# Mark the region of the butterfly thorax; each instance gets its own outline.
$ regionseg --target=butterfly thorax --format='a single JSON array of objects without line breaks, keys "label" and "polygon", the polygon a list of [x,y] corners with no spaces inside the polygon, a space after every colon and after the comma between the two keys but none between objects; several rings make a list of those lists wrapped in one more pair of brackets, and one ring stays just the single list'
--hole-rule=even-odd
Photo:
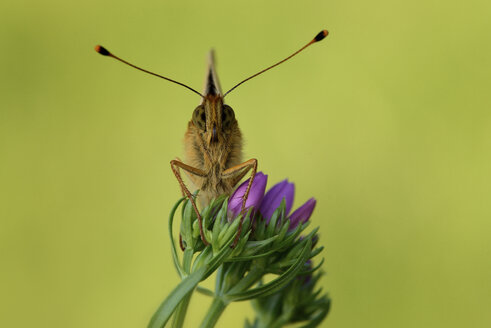
[{"label": "butterfly thorax", "polygon": [[207,204],[209,200],[223,194],[230,194],[234,186],[233,179],[223,177],[224,171],[232,167],[241,163],[241,152],[242,140],[240,131],[232,109],[223,103],[223,98],[219,95],[207,95],[204,99],[202,104],[195,109],[192,120],[188,124],[188,128],[185,135],[186,164],[190,165],[204,172],[205,177],[190,177],[196,189],[200,189],[200,199],[202,204]]}]

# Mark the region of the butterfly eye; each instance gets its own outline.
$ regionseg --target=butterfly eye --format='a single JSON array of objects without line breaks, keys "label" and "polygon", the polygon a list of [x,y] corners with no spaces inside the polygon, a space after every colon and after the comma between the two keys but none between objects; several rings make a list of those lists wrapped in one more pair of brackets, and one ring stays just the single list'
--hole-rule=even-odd
[{"label": "butterfly eye", "polygon": [[235,118],[235,115],[233,110],[230,106],[226,105],[223,105],[222,118],[222,126],[223,128],[227,128],[231,125]]},{"label": "butterfly eye", "polygon": [[200,130],[205,131],[206,129],[206,117],[205,110],[204,106],[200,105],[194,111],[192,120],[196,127],[197,126]]}]

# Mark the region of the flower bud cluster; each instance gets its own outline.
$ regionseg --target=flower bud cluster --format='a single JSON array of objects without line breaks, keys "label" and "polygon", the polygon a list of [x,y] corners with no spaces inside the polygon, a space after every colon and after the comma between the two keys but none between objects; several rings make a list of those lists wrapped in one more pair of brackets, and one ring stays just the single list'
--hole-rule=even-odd
[{"label": "flower bud cluster", "polygon": [[[245,207],[245,212],[241,208],[248,181],[240,185],[228,199],[223,196],[213,200],[200,213],[202,220],[204,235],[209,245],[205,245],[201,239],[199,223],[190,201],[186,201],[182,207],[182,217],[179,244],[184,253],[180,255],[173,238],[171,239],[174,263],[182,281],[162,304],[152,319],[149,327],[162,327],[174,312],[186,307],[178,304],[190,298],[191,293],[196,290],[213,297],[212,306],[201,327],[212,327],[228,304],[236,301],[253,300],[256,313],[255,324],[250,327],[268,327],[272,322],[267,318],[282,318],[274,324],[278,327],[293,322],[304,321],[313,323],[324,318],[329,309],[329,299],[314,288],[321,274],[315,272],[320,266],[313,268],[312,259],[322,251],[323,247],[316,247],[318,227],[308,233],[304,233],[316,204],[315,199],[311,199],[291,213],[294,196],[294,184],[285,180],[275,185],[266,192],[267,176],[259,171],[253,181]],[[216,288],[213,292],[198,286],[200,282],[206,279],[216,271]],[[175,212],[183,198],[174,208],[171,214],[169,224],[172,238],[172,226]],[[237,240],[237,233],[241,233]]]}]

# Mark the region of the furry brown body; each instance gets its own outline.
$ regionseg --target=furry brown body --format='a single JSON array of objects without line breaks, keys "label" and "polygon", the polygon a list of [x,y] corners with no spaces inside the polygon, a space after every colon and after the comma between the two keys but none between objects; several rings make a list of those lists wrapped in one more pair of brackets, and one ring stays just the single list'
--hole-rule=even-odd
[{"label": "furry brown body", "polygon": [[[218,95],[207,95],[202,104],[206,118],[205,123],[205,128],[203,131],[199,125],[191,120],[188,125],[184,140],[185,150],[185,162],[190,165],[206,173],[205,177],[193,175],[188,175],[196,188],[200,190],[198,199],[203,207],[212,199],[224,194],[230,194],[237,182],[237,176],[231,175],[228,178],[223,175],[226,170],[238,165],[242,162],[242,137],[236,118],[225,117],[231,121],[226,125],[222,124],[224,121],[223,98]],[[215,129],[215,135],[213,135],[213,129]]]},{"label": "furry brown body", "polygon": [[[257,167],[257,159],[251,159],[242,163],[242,136],[233,109],[224,103],[214,63],[213,53],[211,53],[206,78],[204,93],[201,104],[195,108],[184,137],[185,153],[185,163],[178,160],[171,161],[171,168],[177,179],[185,196],[190,200],[198,218],[200,228],[201,238],[205,244],[207,244],[202,225],[201,215],[190,192],[184,183],[180,173],[180,168],[186,173],[196,189],[199,189],[198,199],[202,207],[208,205],[211,200],[223,194],[229,195],[238,182],[251,170],[251,177],[246,191],[243,196],[242,211],[245,211],[245,205]],[[237,235],[240,236],[241,224]]]}]

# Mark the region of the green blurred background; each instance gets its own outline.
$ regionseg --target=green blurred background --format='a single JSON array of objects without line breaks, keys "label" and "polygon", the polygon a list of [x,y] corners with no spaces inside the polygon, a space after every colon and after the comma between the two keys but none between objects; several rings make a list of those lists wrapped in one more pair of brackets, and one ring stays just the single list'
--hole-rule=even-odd
[{"label": "green blurred background", "polygon": [[[245,158],[258,157],[261,169],[269,175],[270,185],[287,177],[297,185],[296,207],[313,195],[319,200],[312,223],[321,226],[321,244],[326,245],[323,284],[333,299],[332,311],[322,327],[489,327],[491,323],[491,205],[491,95],[491,3],[487,1],[266,1],[83,1],[4,1],[0,5],[0,218],[0,327],[144,327],[162,299],[179,282],[170,260],[166,223],[169,210],[181,194],[169,167],[169,160],[183,155],[182,140],[186,125],[199,98],[185,89],[131,69],[92,51],[98,42],[125,59],[201,90],[205,69],[205,54],[214,46],[223,89],[298,49],[324,27],[331,31],[329,37],[290,62],[239,88],[228,97],[228,103],[234,108],[245,138]],[[228,308],[217,327],[239,327],[252,312],[248,303],[237,303]],[[200,294],[193,299],[187,327],[197,327],[210,301]]]}]

